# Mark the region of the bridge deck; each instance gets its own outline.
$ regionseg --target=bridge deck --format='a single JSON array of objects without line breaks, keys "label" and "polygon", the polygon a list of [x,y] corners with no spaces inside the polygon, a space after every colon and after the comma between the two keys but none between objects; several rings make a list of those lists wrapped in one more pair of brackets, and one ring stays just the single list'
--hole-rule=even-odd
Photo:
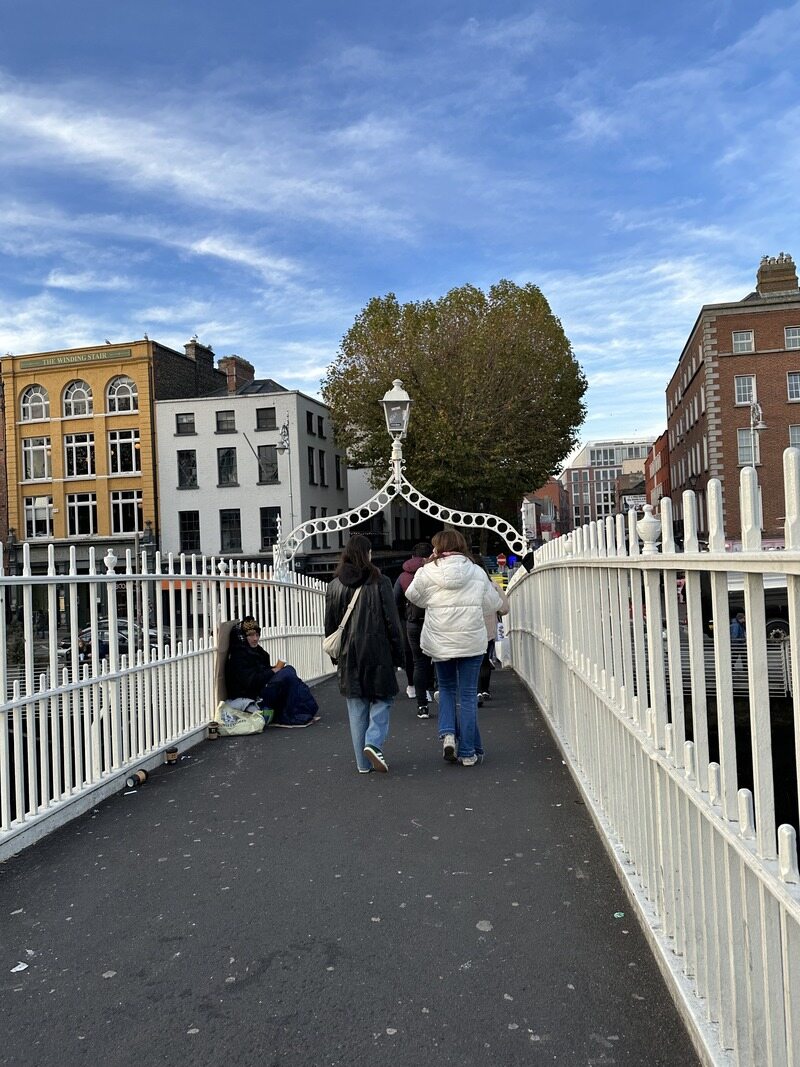
[{"label": "bridge deck", "polygon": [[384,1060],[396,1067],[459,1064],[583,1064],[690,1065],[698,1061],[580,797],[532,701],[511,672],[494,674],[494,699],[480,714],[488,762],[469,770],[442,762],[433,721],[417,721],[412,700],[397,698],[387,750],[390,775],[355,773],[343,700],[330,680],[317,690],[324,722],[304,731],[270,730],[260,737],[205,742],[174,768],[161,768],[133,795],[119,795],[0,867],[0,1063],[46,1067],[77,1063],[119,1065],[170,1063],[349,1067]]}]

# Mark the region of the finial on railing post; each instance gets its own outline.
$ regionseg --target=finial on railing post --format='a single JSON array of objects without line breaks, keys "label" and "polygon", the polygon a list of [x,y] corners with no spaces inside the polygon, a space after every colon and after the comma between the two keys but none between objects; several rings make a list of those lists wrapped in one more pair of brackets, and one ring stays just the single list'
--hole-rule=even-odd
[{"label": "finial on railing post", "polygon": [[104,557],[104,562],[106,567],[107,573],[113,573],[117,563],[117,558],[112,549],[110,547],[109,549]]},{"label": "finial on railing post", "polygon": [[641,555],[646,556],[658,554],[658,542],[661,531],[661,522],[653,513],[653,506],[646,503],[643,507],[644,516],[636,522],[636,530],[643,543]]}]

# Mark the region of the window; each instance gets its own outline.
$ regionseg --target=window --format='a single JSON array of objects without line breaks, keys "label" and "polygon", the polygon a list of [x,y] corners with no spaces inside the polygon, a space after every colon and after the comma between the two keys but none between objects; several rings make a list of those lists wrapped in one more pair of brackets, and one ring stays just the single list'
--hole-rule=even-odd
[{"label": "window", "polygon": [[340,490],[344,488],[343,483],[343,470],[342,457],[336,454],[335,459],[335,471],[336,489]]},{"label": "window", "polygon": [[314,414],[308,410],[306,414],[307,418],[307,432],[311,435],[316,436],[315,431]]},{"label": "window", "polygon": [[195,426],[195,418],[194,413],[176,413],[176,435],[192,435],[196,433]]},{"label": "window", "polygon": [[53,534],[53,498],[50,496],[24,497],[25,527],[25,536],[28,541],[37,538],[51,538]]},{"label": "window", "polygon": [[119,474],[136,473],[141,471],[140,437],[138,430],[113,430],[109,432],[109,441],[110,457],[109,470],[111,474]]},{"label": "window", "polygon": [[[338,546],[340,549],[344,547],[344,531],[340,528],[338,531]],[[339,508],[337,510],[337,516],[343,515],[343,509]]]},{"label": "window", "polygon": [[754,337],[752,329],[744,331],[734,331],[732,335],[733,342],[732,349],[733,353],[754,352]]},{"label": "window", "polygon": [[179,550],[183,553],[189,553],[200,552],[200,511],[182,511],[178,513],[179,519]]},{"label": "window", "polygon": [[67,478],[78,477],[87,477],[95,475],[95,460],[94,433],[67,434],[64,439],[65,449],[65,474]]},{"label": "window", "polygon": [[256,430],[273,430],[277,428],[276,417],[276,410],[273,406],[268,408],[260,408],[256,409]]},{"label": "window", "polygon": [[310,485],[316,485],[315,456],[315,449],[309,445],[308,450],[308,476]]},{"label": "window", "polygon": [[23,451],[23,481],[29,481],[47,479],[52,478],[51,461],[51,448],[50,437],[41,437],[24,438],[22,443]]},{"label": "window", "polygon": [[800,372],[789,372],[787,376],[788,386],[788,400],[792,401],[796,400],[800,400]]},{"label": "window", "polygon": [[228,433],[235,432],[235,412],[232,410],[223,410],[216,413],[216,431],[219,433]]},{"label": "window", "polygon": [[178,479],[178,488],[183,489],[198,488],[196,450],[178,450],[177,455]]},{"label": "window", "polygon": [[324,427],[324,416],[317,416],[317,433],[318,437],[323,439],[325,438]]},{"label": "window", "polygon": [[23,392],[21,400],[21,421],[32,421],[48,419],[50,415],[49,398],[47,390],[39,385],[32,385]]},{"label": "window", "polygon": [[262,445],[258,447],[258,465],[259,469],[258,478],[259,484],[274,484],[278,483],[278,470],[277,449],[277,445]]},{"label": "window", "polygon": [[800,425],[795,424],[789,426],[789,447],[800,447]]},{"label": "window", "polygon": [[237,477],[237,460],[235,448],[221,448],[217,450],[218,464],[218,486],[230,486],[238,484]]},{"label": "window", "polygon": [[745,466],[754,464],[753,455],[753,445],[755,454],[755,462],[757,465],[760,461],[759,433],[753,431],[749,428],[737,429],[738,453],[738,461],[739,465]]},{"label": "window", "polygon": [[[327,532],[323,532],[321,536],[321,544],[323,549],[327,549],[329,546],[329,541]],[[329,510],[325,507],[320,508],[320,518],[326,518]]]},{"label": "window", "polygon": [[786,349],[800,349],[800,326],[793,327],[785,327],[785,345]]},{"label": "window", "polygon": [[136,385],[130,377],[124,375],[113,378],[109,383],[107,389],[107,411],[116,413],[138,412],[138,390]]},{"label": "window", "polygon": [[319,483],[322,486],[327,486],[326,467],[326,458],[324,450],[318,450],[318,457]]},{"label": "window", "polygon": [[97,534],[97,501],[95,493],[79,493],[67,495],[68,534],[72,536]]},{"label": "window", "polygon": [[241,521],[239,509],[220,510],[220,540],[222,552],[241,552]]},{"label": "window", "polygon": [[271,506],[260,508],[260,525],[261,547],[262,551],[270,549],[277,541],[278,537],[278,527],[281,515],[281,509],[278,507]]},{"label": "window", "polygon": [[84,380],[75,380],[66,387],[63,398],[63,413],[64,417],[85,416],[93,414],[93,402],[91,389]]},{"label": "window", "polygon": [[[310,537],[310,547],[317,550],[319,546],[316,532]],[[310,506],[309,513],[309,518],[312,520],[317,518],[317,510],[316,506]]]},{"label": "window", "polygon": [[737,375],[734,377],[735,389],[735,404],[739,405],[750,404],[755,398],[755,379],[753,375]]},{"label": "window", "polygon": [[142,532],[144,528],[142,513],[142,490],[134,490],[111,491],[111,517],[112,533],[121,534]]}]

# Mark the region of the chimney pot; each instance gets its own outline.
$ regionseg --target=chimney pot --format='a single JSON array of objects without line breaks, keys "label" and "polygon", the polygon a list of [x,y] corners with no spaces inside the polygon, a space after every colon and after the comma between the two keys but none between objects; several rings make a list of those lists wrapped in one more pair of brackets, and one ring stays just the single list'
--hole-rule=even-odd
[{"label": "chimney pot", "polygon": [[798,292],[798,279],[795,263],[789,253],[781,252],[777,257],[763,256],[760,263],[757,275],[757,291],[760,296],[794,293]]}]

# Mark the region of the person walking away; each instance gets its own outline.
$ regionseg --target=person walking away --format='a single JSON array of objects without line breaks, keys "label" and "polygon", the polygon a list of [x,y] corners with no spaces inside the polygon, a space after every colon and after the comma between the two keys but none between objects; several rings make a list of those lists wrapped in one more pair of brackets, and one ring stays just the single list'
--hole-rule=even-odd
[{"label": "person walking away", "polygon": [[429,542],[420,542],[413,546],[411,558],[403,563],[402,570],[394,585],[394,595],[401,621],[405,623],[404,629],[407,643],[412,653],[413,671],[413,685],[409,685],[409,697],[413,688],[417,703],[417,717],[426,720],[429,716],[429,705],[434,687],[434,673],[431,659],[422,650],[420,644],[421,633],[424,620],[424,610],[408,601],[405,592],[417,571],[424,565],[433,550]]},{"label": "person walking away", "polygon": [[421,648],[435,663],[439,690],[439,732],[445,760],[471,767],[482,760],[484,753],[477,719],[477,685],[480,667],[487,646],[486,613],[499,611],[503,604],[499,591],[482,569],[472,561],[466,540],[459,531],[446,529],[433,536],[433,559],[417,571],[406,592],[407,600],[426,610],[421,639]]},{"label": "person walking away", "polygon": [[391,583],[371,561],[371,546],[367,537],[355,533],[344,547],[335,574],[326,591],[325,635],[329,636],[338,628],[356,591],[360,589],[359,598],[344,629],[337,669],[339,689],[346,699],[352,740],[358,771],[365,774],[373,770],[386,773],[389,766],[383,751],[388,732],[391,706],[398,691],[396,669],[403,667],[405,658],[401,628]]},{"label": "person walking away", "polygon": [[[483,706],[484,702],[490,699],[490,686],[494,655],[494,649],[497,632],[497,624],[500,616],[508,614],[510,607],[506,593],[495,583],[503,602],[500,610],[487,612],[484,617],[487,633],[487,647],[480,668],[478,680],[478,707]],[[478,550],[472,549],[472,559],[488,575],[488,571]]]}]

